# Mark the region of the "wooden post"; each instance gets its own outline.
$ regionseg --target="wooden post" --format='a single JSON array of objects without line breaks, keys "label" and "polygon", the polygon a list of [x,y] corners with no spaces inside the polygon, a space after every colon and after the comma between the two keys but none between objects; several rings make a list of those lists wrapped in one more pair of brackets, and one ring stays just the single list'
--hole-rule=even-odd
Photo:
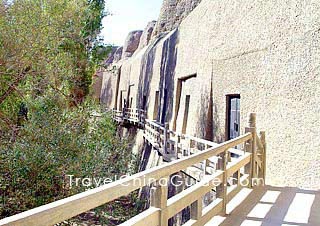
[{"label": "wooden post", "polygon": [[187,151],[188,152],[187,156],[190,156],[191,155],[192,141],[189,137],[189,139]]},{"label": "wooden post", "polygon": [[252,142],[252,150],[253,160],[252,165],[253,163],[252,172],[252,176],[253,178],[257,178],[257,166],[256,161],[257,155],[257,151],[256,130],[256,115],[255,113],[251,113],[249,117],[249,125],[252,129],[252,133],[253,137]]},{"label": "wooden post", "polygon": [[141,124],[141,111],[138,109],[136,109],[136,118],[139,124]]},{"label": "wooden post", "polygon": [[197,220],[201,218],[202,216],[202,209],[203,207],[202,202],[202,198],[199,199],[195,201],[195,202],[191,204],[190,215],[191,215],[190,218],[194,220]]},{"label": "wooden post", "polygon": [[223,203],[222,212],[221,210],[222,215],[226,215],[226,206],[228,201],[227,198],[227,173],[226,175],[227,161],[228,155],[226,150],[221,154],[219,159],[218,160],[218,168],[223,171],[223,178],[222,182],[217,188],[216,196],[219,198],[221,198]]},{"label": "wooden post", "polygon": [[177,151],[177,160],[179,155],[179,154],[181,151],[180,147],[181,143],[181,137],[179,133],[177,136],[176,150],[177,148],[176,153]]},{"label": "wooden post", "polygon": [[253,183],[253,179],[257,177],[256,172],[257,171],[256,166],[256,157],[257,159],[256,152],[256,114],[254,113],[250,113],[249,116],[249,127],[245,128],[245,132],[248,133],[249,131],[252,135],[252,139],[246,143],[245,148],[246,152],[250,152],[252,154],[250,164],[245,167],[245,173],[248,174],[249,174],[249,186],[250,188],[253,186],[252,181]]},{"label": "wooden post", "polygon": [[[207,169],[208,166],[209,168],[209,161],[207,158],[205,161],[204,159],[202,163],[203,165],[203,175],[204,175],[208,174]],[[205,150],[208,149],[209,149],[209,145],[205,145]]]},{"label": "wooden post", "polygon": [[[150,191],[151,199],[150,204],[153,208],[154,207],[161,209],[160,217],[159,221],[159,225],[162,226],[168,226],[168,218],[165,210],[167,206],[168,191],[168,187],[169,177],[164,178],[160,179],[160,181],[157,181],[155,187],[151,188],[151,193]],[[166,181],[167,182],[166,185],[165,185],[162,183]]]},{"label": "wooden post", "polygon": [[168,138],[169,123],[165,123],[164,128],[164,147],[163,145],[164,149],[164,153],[169,154],[168,147],[168,142],[169,138],[168,140],[169,136]]},{"label": "wooden post", "polygon": [[[249,164],[245,165],[244,169],[244,173],[249,175],[248,180],[249,180],[248,187],[250,188],[252,187],[252,183],[253,174],[252,176],[253,160],[253,155],[251,155],[250,162]],[[245,152],[253,153],[252,152],[252,139],[245,142]],[[248,127],[245,128],[245,133],[252,133],[252,129]]]},{"label": "wooden post", "polygon": [[161,146],[161,132],[160,127],[154,127],[154,124],[153,126],[153,136],[156,143],[160,145],[158,146]]},{"label": "wooden post", "polygon": [[262,175],[265,182],[266,178],[266,144],[265,135],[265,131],[261,131],[260,133],[260,137],[263,147],[263,158],[262,162],[263,166],[262,165],[263,169],[263,175]]}]

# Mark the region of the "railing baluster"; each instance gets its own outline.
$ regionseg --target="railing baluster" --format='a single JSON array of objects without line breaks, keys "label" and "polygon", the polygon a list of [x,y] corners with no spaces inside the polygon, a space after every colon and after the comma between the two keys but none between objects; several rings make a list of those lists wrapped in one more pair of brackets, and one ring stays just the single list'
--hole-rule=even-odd
[{"label": "railing baluster", "polygon": [[201,218],[202,216],[202,207],[203,209],[202,196],[201,198],[197,200],[193,203],[191,205],[190,214],[190,218],[194,220],[197,220]]},{"label": "railing baluster", "polygon": [[[210,161],[211,160],[207,159],[205,160],[204,161],[204,175],[208,174],[207,173],[207,169],[210,165]],[[209,149],[211,147],[207,144],[205,144],[205,150]]]},{"label": "railing baluster", "polygon": [[266,144],[265,135],[265,131],[261,131],[260,134],[261,144],[262,142],[263,148],[263,153],[262,155],[263,159],[262,161],[263,165],[263,169],[262,176],[265,181],[266,177]]},{"label": "railing baluster", "polygon": [[223,177],[222,182],[217,188],[216,195],[217,197],[222,199],[223,200],[222,211],[221,210],[222,215],[226,215],[227,196],[227,175],[226,171],[227,167],[227,160],[228,156],[227,151],[226,149],[219,157],[218,162],[218,168],[223,171]]},{"label": "railing baluster", "polygon": [[192,141],[190,138],[188,141],[187,155],[188,156],[192,155],[191,154],[192,142]]},{"label": "railing baluster", "polygon": [[159,222],[159,225],[164,226],[168,226],[168,218],[165,210],[167,206],[168,191],[168,187],[169,177],[167,177],[161,179],[155,183],[155,187],[151,189],[151,206],[158,208],[161,210]]},{"label": "railing baluster", "polygon": [[[215,166],[215,170],[221,170],[220,174],[221,184],[216,189],[216,197],[221,199],[221,212],[224,216],[226,213],[226,206],[228,202],[236,194],[235,190],[228,193],[228,177],[232,177],[233,181],[229,185],[241,186],[242,175],[240,170],[244,168],[244,173],[249,175],[249,187],[253,187],[253,179],[257,176],[265,177],[265,132],[261,133],[261,137],[260,150],[263,143],[263,152],[261,156],[262,166],[261,170],[256,169],[258,165],[257,162],[257,150],[256,121],[256,114],[251,112],[249,119],[249,126],[245,130],[246,133],[251,133],[250,138],[247,138],[244,147],[245,152],[252,153],[249,155],[233,149],[234,146],[239,145],[240,142],[233,146],[226,146],[225,151],[221,150],[219,155],[217,166]],[[157,122],[148,120],[146,120],[143,110],[130,110],[126,113],[132,118],[138,118],[139,122],[144,121],[145,129],[145,133],[149,135],[149,141],[154,141],[152,143],[163,150],[165,154],[171,154],[173,151],[178,160],[179,152],[183,152],[183,156],[190,156],[198,152],[206,151],[219,145],[211,141],[209,141],[183,134],[181,135],[178,133],[169,130],[169,126],[168,122],[163,125]],[[166,215],[167,210],[170,206],[170,199],[169,202],[169,206],[167,200],[168,186],[163,186],[157,182],[157,187],[151,190],[151,206],[161,209],[161,212],[159,222],[159,226],[168,225],[168,218],[171,217],[173,213]],[[191,207],[191,219],[196,220],[201,219],[203,206],[202,201],[202,197],[196,197],[192,203],[190,201]],[[246,155],[245,162],[242,166],[235,166],[233,161],[229,166],[228,162],[231,161],[231,153],[234,153],[238,155]],[[211,173],[209,156],[198,161],[203,164],[203,175]],[[171,135],[177,139],[171,139],[175,142],[170,142]],[[193,147],[196,151],[192,152]]]},{"label": "railing baluster", "polygon": [[179,154],[180,152],[181,154],[181,147],[180,149],[181,141],[181,137],[179,133],[177,136],[177,145],[176,143],[177,147],[177,159]]},{"label": "railing baluster", "polygon": [[169,123],[165,123],[164,128],[164,140],[163,138],[164,146],[163,144],[164,153],[169,154],[168,147],[168,137]]},{"label": "railing baluster", "polygon": [[250,113],[249,116],[249,127],[245,128],[245,133],[250,132],[252,135],[252,139],[246,142],[245,150],[251,153],[251,159],[250,164],[249,164],[245,167],[245,171],[248,175],[249,173],[249,186],[250,188],[255,185],[253,185],[253,179],[257,177],[256,172],[257,171],[256,166],[256,157],[257,159],[256,150],[256,114],[254,113]]},{"label": "railing baluster", "polygon": [[[254,167],[253,164],[254,159],[253,155],[251,155],[250,159],[251,157],[250,163],[245,166],[244,169],[245,174],[247,174],[249,175],[248,180],[249,180],[248,187],[251,188],[252,186],[252,182],[253,176],[252,171]],[[251,153],[252,154],[252,139],[251,139],[245,142],[245,152]],[[246,127],[245,129],[245,133],[252,133],[252,128]]]}]

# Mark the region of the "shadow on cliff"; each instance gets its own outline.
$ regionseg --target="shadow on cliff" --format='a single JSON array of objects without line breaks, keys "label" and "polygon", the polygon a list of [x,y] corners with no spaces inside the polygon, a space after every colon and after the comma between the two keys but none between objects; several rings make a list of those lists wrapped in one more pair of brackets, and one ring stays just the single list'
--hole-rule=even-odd
[{"label": "shadow on cliff", "polygon": [[[162,123],[169,121],[172,118],[173,106],[174,79],[177,57],[177,50],[176,46],[178,42],[178,31],[176,28],[164,42],[162,47],[162,51],[160,71],[160,80],[158,88],[160,96],[160,100],[158,109],[157,118],[156,120]],[[155,56],[159,42],[164,38],[165,34],[164,34],[151,44],[146,51],[142,60],[141,72],[140,72],[138,89],[137,98],[137,107],[145,110],[149,107],[148,104],[150,100],[147,98],[154,95],[149,93],[151,88],[150,84],[153,77]]]},{"label": "shadow on cliff", "polygon": [[[103,89],[101,93],[100,100],[101,100],[101,104],[105,105],[106,106],[110,106],[112,102],[113,91],[112,90],[112,85],[110,79],[109,79],[106,86]],[[109,74],[108,76],[110,76]]]},{"label": "shadow on cliff", "polygon": [[153,75],[155,56],[158,43],[160,42],[163,37],[163,35],[158,38],[149,46],[144,55],[142,59],[141,68],[139,78],[138,90],[137,95],[137,108],[144,109],[146,110],[148,100],[147,99],[150,95],[150,85]]},{"label": "shadow on cliff", "polygon": [[219,119],[217,107],[213,99],[213,93],[212,82],[211,84],[210,93],[208,94],[203,94],[201,95],[200,106],[200,115],[197,134],[198,135],[204,139],[220,143],[224,141],[224,136],[221,131],[221,128],[219,128],[220,123],[220,119]]},{"label": "shadow on cliff", "polygon": [[173,116],[173,108],[174,86],[174,80],[177,58],[177,48],[179,33],[177,28],[163,44],[163,49],[161,62],[160,75],[159,89],[160,93],[160,98],[161,96],[158,112],[158,116],[157,120],[163,124],[169,121]]}]

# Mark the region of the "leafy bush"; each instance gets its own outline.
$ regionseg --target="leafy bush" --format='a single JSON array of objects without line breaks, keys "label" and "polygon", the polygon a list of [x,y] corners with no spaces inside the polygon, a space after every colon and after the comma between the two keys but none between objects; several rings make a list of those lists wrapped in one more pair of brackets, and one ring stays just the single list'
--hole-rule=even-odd
[{"label": "leafy bush", "polygon": [[[121,175],[135,170],[135,157],[128,148],[128,141],[122,140],[117,136],[116,127],[108,115],[104,114],[98,118],[91,115],[100,108],[90,102],[86,102],[90,97],[90,90],[92,83],[92,77],[110,50],[110,46],[104,45],[99,36],[102,27],[102,20],[106,13],[104,9],[105,4],[104,0],[21,0],[17,1],[3,0],[0,4],[0,161],[0,219],[71,195],[83,191],[89,187],[69,187],[69,174],[77,178],[92,177],[112,178],[116,175]],[[108,212],[128,214],[128,211],[113,203],[105,206]],[[136,193],[130,199],[134,204]]]},{"label": "leafy bush", "polygon": [[1,182],[0,193],[0,216],[4,217],[42,205],[71,195],[89,188],[84,186],[69,186],[69,174],[77,178],[93,177],[110,178],[135,171],[135,158],[128,149],[128,142],[119,138],[116,133],[116,127],[111,118],[105,112],[98,118],[91,115],[97,108],[90,103],[78,108],[68,108],[60,107],[52,100],[56,96],[49,96],[45,98],[39,98],[31,108],[30,118],[20,130],[15,142],[11,143],[9,139],[0,144],[1,156],[1,171],[0,178]]}]

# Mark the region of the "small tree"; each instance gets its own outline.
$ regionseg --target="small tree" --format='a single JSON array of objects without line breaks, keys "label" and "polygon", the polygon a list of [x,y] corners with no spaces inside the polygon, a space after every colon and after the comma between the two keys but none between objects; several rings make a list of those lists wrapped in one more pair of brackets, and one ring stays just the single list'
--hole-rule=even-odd
[{"label": "small tree", "polygon": [[87,189],[86,187],[69,187],[66,178],[66,174],[72,174],[78,177],[112,177],[116,175],[121,175],[130,171],[131,162],[135,159],[127,147],[127,141],[120,139],[116,133],[116,128],[109,116],[102,113],[102,117],[95,121],[91,114],[99,110],[99,106],[96,106],[88,99],[92,76],[101,61],[108,52],[109,47],[102,44],[99,36],[102,18],[105,16],[103,0],[24,0],[14,1],[10,0],[0,2],[0,162],[0,212],[1,218],[48,203]]}]

